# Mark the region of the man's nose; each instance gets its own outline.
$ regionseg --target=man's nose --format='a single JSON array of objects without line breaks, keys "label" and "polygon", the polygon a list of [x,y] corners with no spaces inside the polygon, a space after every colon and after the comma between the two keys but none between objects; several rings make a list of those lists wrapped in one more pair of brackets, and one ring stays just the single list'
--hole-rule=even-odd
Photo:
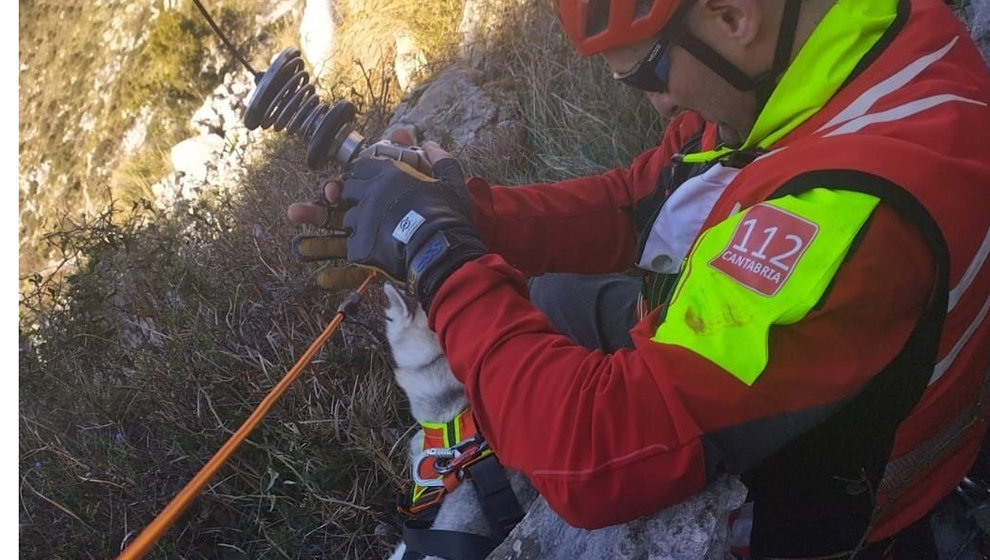
[{"label": "man's nose", "polygon": [[672,118],[680,109],[680,108],[670,95],[668,92],[647,92],[646,97],[658,112],[666,118]]}]

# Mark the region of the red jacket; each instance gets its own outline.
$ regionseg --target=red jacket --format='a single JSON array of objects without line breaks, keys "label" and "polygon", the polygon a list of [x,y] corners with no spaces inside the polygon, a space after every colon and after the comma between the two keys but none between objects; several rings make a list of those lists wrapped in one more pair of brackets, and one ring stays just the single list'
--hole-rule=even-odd
[{"label": "red jacket", "polygon": [[[601,273],[627,270],[635,264],[637,241],[632,214],[656,187],[659,174],[684,142],[703,125],[698,115],[685,114],[670,124],[661,146],[638,157],[630,167],[590,178],[516,188],[490,187],[477,179],[470,183],[481,234],[493,253],[463,266],[447,280],[433,301],[429,317],[456,375],[463,381],[481,428],[504,463],[525,473],[558,514],[574,526],[598,527],[627,521],[685,499],[722,471],[743,463],[745,472],[798,464],[782,455],[823,434],[818,429],[841,417],[843,408],[879,386],[904,352],[919,319],[930,310],[936,288],[948,281],[950,307],[934,358],[943,368],[896,431],[886,462],[884,484],[898,477],[891,466],[922,465],[904,477],[896,496],[883,487],[867,497],[877,501],[878,518],[870,527],[870,542],[888,537],[918,519],[951,490],[973,462],[988,415],[974,403],[990,366],[990,266],[986,266],[990,227],[990,82],[974,47],[949,11],[936,0],[914,0],[862,59],[867,61],[824,107],[769,147],[778,151],[745,167],[731,182],[707,218],[704,231],[727,219],[738,204],[747,210],[812,171],[838,170],[875,175],[918,199],[944,237],[948,255],[943,259],[918,223],[884,198],[819,304],[798,323],[773,326],[769,340],[769,362],[757,381],[748,386],[708,359],[683,347],[652,341],[665,309],[656,309],[632,331],[635,348],[608,355],[578,347],[559,334],[528,302],[525,276],[554,271]],[[861,435],[848,432],[818,448],[823,463]],[[789,494],[800,493],[801,472],[783,472],[779,478]],[[763,433],[785,433],[790,435],[761,450]],[[961,411],[972,413],[948,441],[939,437],[959,424]],[[928,64],[904,83],[888,80],[919,66]],[[727,433],[742,443],[738,448],[720,447]],[[931,442],[945,443],[953,452],[932,454]],[[869,103],[882,84],[891,89]]]}]

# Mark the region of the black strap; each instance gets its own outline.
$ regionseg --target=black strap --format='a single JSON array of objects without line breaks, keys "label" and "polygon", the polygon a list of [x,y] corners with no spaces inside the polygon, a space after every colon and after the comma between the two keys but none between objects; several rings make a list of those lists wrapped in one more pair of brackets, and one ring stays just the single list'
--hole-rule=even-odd
[{"label": "black strap", "polygon": [[479,535],[462,532],[430,529],[430,523],[414,520],[405,523],[403,530],[403,539],[407,549],[402,560],[419,560],[425,556],[435,556],[449,560],[484,560],[492,550],[496,548],[500,541]]},{"label": "black strap", "polygon": [[482,560],[500,544],[525,514],[512,489],[504,468],[493,454],[465,468],[470,475],[484,514],[493,534],[493,538],[464,532],[430,529],[436,514],[437,507],[429,518],[418,517],[405,523],[403,529],[403,539],[407,548],[402,560],[420,560],[426,556],[435,556],[451,560]]},{"label": "black strap", "polygon": [[785,0],[785,4],[778,35],[773,63],[769,71],[754,78],[749,76],[719,53],[696,36],[685,25],[671,32],[671,41],[685,49],[689,53],[716,73],[739,91],[756,91],[760,105],[765,105],[776,85],[777,81],[786,69],[790,61],[796,36],[797,25],[801,9],[802,0]]},{"label": "black strap", "polygon": [[466,469],[470,474],[486,518],[496,538],[500,543],[523,517],[525,513],[518,501],[506,475],[505,470],[494,455],[490,455]]},{"label": "black strap", "polygon": [[756,79],[749,76],[696,36],[685,27],[684,29],[674,35],[674,42],[712,70],[739,91],[754,91],[759,84]]},{"label": "black strap", "polygon": [[776,85],[777,81],[787,68],[790,62],[796,36],[797,27],[801,9],[802,0],[785,0],[784,11],[782,15],[773,63],[770,72],[758,79],[757,95],[761,107],[767,103]]},{"label": "black strap", "polygon": [[793,49],[794,42],[796,38],[796,31],[801,8],[801,0],[786,0],[779,31],[772,68],[774,73],[780,73],[789,63]]},{"label": "black strap", "polygon": [[[920,399],[932,374],[947,308],[949,261],[948,247],[937,222],[917,199],[905,189],[879,176],[853,170],[826,170],[807,173],[793,179],[774,193],[773,198],[799,193],[824,185],[842,185],[841,189],[873,194],[917,227],[932,253],[936,269],[935,282],[928,304],[901,352],[838,412],[780,450],[746,475],[745,480],[755,502],[751,550],[754,557],[802,558],[860,547],[877,506],[874,501],[898,426]],[[859,550],[856,558],[872,558],[867,552],[879,553],[877,546]]]}]

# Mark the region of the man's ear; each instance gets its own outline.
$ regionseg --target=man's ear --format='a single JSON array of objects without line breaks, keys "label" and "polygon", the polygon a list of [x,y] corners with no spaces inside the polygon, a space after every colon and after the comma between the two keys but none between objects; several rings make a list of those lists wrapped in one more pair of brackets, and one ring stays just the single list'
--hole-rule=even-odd
[{"label": "man's ear", "polygon": [[701,12],[695,17],[700,17],[702,25],[708,27],[710,32],[741,47],[748,47],[758,39],[766,16],[767,6],[760,0],[699,0],[696,9]]}]

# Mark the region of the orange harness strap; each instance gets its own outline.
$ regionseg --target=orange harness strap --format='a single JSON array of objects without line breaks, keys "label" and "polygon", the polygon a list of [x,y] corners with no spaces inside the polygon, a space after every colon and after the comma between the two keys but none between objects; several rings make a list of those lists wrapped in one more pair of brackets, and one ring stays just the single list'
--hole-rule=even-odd
[{"label": "orange harness strap", "polygon": [[[492,451],[481,437],[469,408],[465,408],[453,419],[446,423],[420,423],[424,431],[423,452],[412,466],[421,480],[438,481],[443,483],[426,486],[414,483],[408,507],[399,506],[400,511],[409,516],[415,516],[421,512],[441,503],[446,493],[452,492],[462,482],[465,468],[491,455]],[[439,458],[436,456],[424,454],[429,450],[451,451],[450,457]]]}]

